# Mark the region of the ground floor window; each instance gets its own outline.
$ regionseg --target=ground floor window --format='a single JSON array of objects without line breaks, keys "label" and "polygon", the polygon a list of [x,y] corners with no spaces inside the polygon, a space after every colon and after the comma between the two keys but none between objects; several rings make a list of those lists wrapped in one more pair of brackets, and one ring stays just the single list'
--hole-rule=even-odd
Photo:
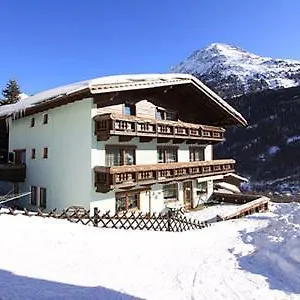
[{"label": "ground floor window", "polygon": [[205,182],[199,182],[197,181],[196,185],[197,195],[200,194],[207,193],[207,184],[206,180]]},{"label": "ground floor window", "polygon": [[138,192],[127,192],[123,193],[120,193],[116,194],[116,212],[118,212],[130,210],[139,209],[139,201],[140,193]]},{"label": "ground floor window", "polygon": [[169,184],[165,185],[164,184],[163,191],[164,200],[177,200],[178,196],[178,187],[177,183],[173,184]]},{"label": "ground floor window", "polygon": [[46,199],[47,201],[46,197],[47,195],[46,191],[46,188],[42,188],[41,186],[40,191],[40,201],[39,206],[42,208],[46,208]]},{"label": "ground floor window", "polygon": [[20,190],[19,189],[19,183],[13,183],[13,194],[19,194]]},{"label": "ground floor window", "polygon": [[37,187],[35,186],[31,186],[30,202],[31,205],[36,206],[37,204]]}]

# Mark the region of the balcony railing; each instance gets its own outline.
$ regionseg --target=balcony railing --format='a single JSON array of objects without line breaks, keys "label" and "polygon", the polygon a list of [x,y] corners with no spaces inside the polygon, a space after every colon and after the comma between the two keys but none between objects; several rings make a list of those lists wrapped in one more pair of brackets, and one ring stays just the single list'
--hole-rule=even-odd
[{"label": "balcony railing", "polygon": [[235,161],[231,159],[225,160],[201,161],[182,163],[167,163],[151,165],[142,165],[122,166],[106,167],[98,166],[94,168],[95,174],[95,185],[98,191],[105,189],[110,189],[126,187],[132,187],[136,185],[149,185],[157,183],[163,183],[175,180],[182,180],[224,174],[231,172],[234,172]]},{"label": "balcony railing", "polygon": [[24,164],[19,164],[8,163],[4,164],[0,164],[0,179],[1,181],[18,182],[24,182],[26,177],[26,165]]},{"label": "balcony railing", "polygon": [[128,116],[112,114],[103,114],[95,117],[95,132],[98,140],[106,140],[112,135],[138,137],[161,138],[165,138],[185,140],[189,140],[191,139],[197,141],[220,142],[225,140],[224,135],[225,130],[223,128],[211,126],[188,123],[178,121],[158,120],[138,117],[136,116]]}]

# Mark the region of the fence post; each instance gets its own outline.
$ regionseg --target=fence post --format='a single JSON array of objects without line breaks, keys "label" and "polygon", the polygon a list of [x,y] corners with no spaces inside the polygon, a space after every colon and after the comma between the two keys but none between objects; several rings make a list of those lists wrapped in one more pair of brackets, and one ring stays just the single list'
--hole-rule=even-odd
[{"label": "fence post", "polygon": [[98,212],[98,208],[96,207],[94,207],[93,223],[94,228],[95,227],[98,227],[98,218],[99,220]]},{"label": "fence post", "polygon": [[167,231],[171,231],[171,224],[172,212],[169,210],[167,213]]}]

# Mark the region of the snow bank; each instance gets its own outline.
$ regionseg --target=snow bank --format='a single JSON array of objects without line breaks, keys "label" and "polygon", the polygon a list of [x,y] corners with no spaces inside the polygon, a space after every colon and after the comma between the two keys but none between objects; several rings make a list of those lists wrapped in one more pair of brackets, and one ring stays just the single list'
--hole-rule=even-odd
[{"label": "snow bank", "polygon": [[223,203],[225,204],[220,204],[207,207],[201,210],[196,211],[192,211],[186,214],[188,218],[196,219],[203,222],[206,221],[213,222],[217,221],[217,215],[225,216],[233,213],[236,212],[239,206],[234,204],[229,204]]},{"label": "snow bank", "polygon": [[268,220],[268,224],[265,228],[251,232],[243,232],[242,237],[245,242],[254,246],[254,251],[248,256],[244,256],[240,257],[240,264],[243,269],[266,276],[271,289],[279,289],[300,294],[300,218],[300,203],[292,203],[290,204],[283,204],[277,205],[273,213]]},{"label": "snow bank", "polygon": [[31,300],[40,299],[168,299],[176,300],[195,299],[208,300],[268,299],[272,300],[299,299],[300,295],[299,266],[299,239],[300,205],[288,204],[274,206],[274,212],[254,215],[243,219],[218,223],[202,230],[177,233],[142,231],[132,231],[101,229],[70,223],[66,221],[35,217],[0,215],[1,238],[0,257],[0,300],[13,299]]}]

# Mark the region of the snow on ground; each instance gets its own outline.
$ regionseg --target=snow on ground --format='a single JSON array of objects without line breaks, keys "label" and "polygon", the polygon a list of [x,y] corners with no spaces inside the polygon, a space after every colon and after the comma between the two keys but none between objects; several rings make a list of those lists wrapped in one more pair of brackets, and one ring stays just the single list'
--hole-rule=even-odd
[{"label": "snow on ground", "polygon": [[222,216],[230,215],[231,214],[236,211],[239,207],[238,205],[230,204],[219,204],[217,205],[209,206],[203,209],[196,211],[191,211],[185,215],[189,218],[196,219],[201,221],[205,221],[212,220],[214,221],[217,215]]},{"label": "snow on ground", "polygon": [[268,150],[268,154],[272,156],[275,155],[279,150],[280,152],[280,148],[277,146],[271,146]]},{"label": "snow on ground", "polygon": [[300,136],[291,136],[293,137],[289,137],[286,142],[288,144],[295,142],[300,140]]},{"label": "snow on ground", "polygon": [[249,216],[243,219],[217,223],[202,230],[177,233],[100,229],[71,223],[61,220],[45,219],[38,217],[0,215],[1,236],[0,259],[0,299],[108,299],[211,299],[215,300],[256,299],[300,299],[300,204],[277,204],[272,207],[272,212]]}]

